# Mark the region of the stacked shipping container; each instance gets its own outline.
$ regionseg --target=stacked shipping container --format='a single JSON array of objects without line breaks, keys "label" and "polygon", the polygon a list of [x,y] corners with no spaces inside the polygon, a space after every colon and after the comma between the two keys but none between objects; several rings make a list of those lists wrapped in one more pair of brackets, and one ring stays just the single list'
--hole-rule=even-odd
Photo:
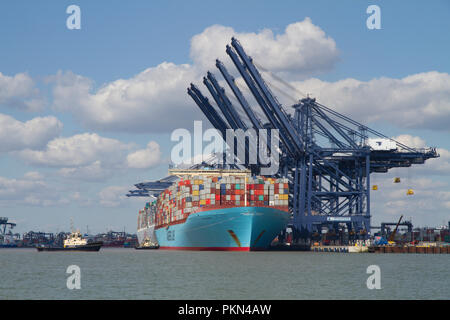
[{"label": "stacked shipping container", "polygon": [[156,200],[151,203],[150,202],[146,203],[145,209],[139,210],[138,221],[138,230],[142,228],[145,228],[149,226],[154,224],[154,220],[156,216]]},{"label": "stacked shipping container", "polygon": [[185,221],[189,214],[200,211],[230,207],[253,206],[269,206],[288,212],[289,196],[288,180],[284,178],[279,179],[260,177],[228,176],[184,176],[178,180],[170,187],[160,194],[157,200],[152,203],[147,203],[146,208],[140,210],[138,218],[138,228],[154,224],[156,228],[174,223],[181,223]]}]

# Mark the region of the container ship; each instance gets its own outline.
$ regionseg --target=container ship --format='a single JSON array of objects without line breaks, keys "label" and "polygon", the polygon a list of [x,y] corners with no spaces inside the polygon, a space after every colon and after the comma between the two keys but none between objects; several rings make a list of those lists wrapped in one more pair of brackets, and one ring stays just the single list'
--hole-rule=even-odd
[{"label": "container ship", "polygon": [[153,202],[148,202],[145,207],[139,211],[137,232],[139,244],[146,240],[159,245],[160,249],[193,250],[217,250],[246,251],[266,249],[276,237],[286,226],[290,218],[288,199],[289,194],[288,185],[288,180],[284,178],[268,178],[256,176],[250,176],[250,172],[246,170],[182,170],[171,186],[161,192]]}]

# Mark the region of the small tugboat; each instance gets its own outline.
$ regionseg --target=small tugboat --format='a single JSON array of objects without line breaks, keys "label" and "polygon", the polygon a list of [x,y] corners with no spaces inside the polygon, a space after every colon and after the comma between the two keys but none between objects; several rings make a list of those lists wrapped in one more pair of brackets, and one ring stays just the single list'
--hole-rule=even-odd
[{"label": "small tugboat", "polygon": [[142,250],[155,249],[159,249],[159,245],[152,242],[151,242],[149,238],[145,238],[143,242],[138,246],[135,247],[136,250]]},{"label": "small tugboat", "polygon": [[64,246],[60,247],[40,246],[36,247],[38,251],[99,251],[104,242],[89,242],[85,239],[82,238],[80,231],[76,231],[71,233],[64,241]]}]

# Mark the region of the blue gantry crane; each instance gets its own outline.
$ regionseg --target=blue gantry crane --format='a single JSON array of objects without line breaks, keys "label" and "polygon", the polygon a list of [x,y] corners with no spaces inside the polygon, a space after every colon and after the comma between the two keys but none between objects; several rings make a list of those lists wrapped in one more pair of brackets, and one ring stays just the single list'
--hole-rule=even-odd
[{"label": "blue gantry crane", "polygon": [[[358,233],[364,238],[370,231],[370,173],[375,172],[387,172],[390,168],[409,167],[413,164],[423,164],[425,160],[439,156],[434,148],[421,149],[411,148],[341,114],[321,104],[313,98],[307,97],[301,99],[292,106],[294,112],[288,113],[274,95],[258,70],[252,58],[248,56],[237,39],[231,38],[231,45],[226,45],[226,52],[253,96],[261,112],[255,112],[236,83],[235,79],[220,60],[216,60],[216,66],[231,90],[238,104],[234,105],[227,95],[225,88],[221,87],[214,74],[208,71],[203,81],[218,108],[215,107],[196,85],[191,84],[188,93],[214,127],[220,132],[225,140],[227,130],[268,129],[278,129],[280,146],[271,152],[279,152],[279,176],[288,177],[290,185],[290,204],[292,212],[292,223],[295,238],[309,237],[312,232],[318,232],[325,225],[336,228],[338,224],[345,223],[348,229]],[[244,161],[245,166],[255,174],[259,174],[260,166],[253,166]],[[237,107],[242,108],[244,116],[237,113]],[[378,147],[387,143],[388,147]]]},{"label": "blue gantry crane", "polygon": [[[293,112],[287,112],[269,88],[268,82],[264,80],[252,58],[248,56],[237,39],[231,38],[231,45],[226,45],[226,51],[260,110],[255,111],[237,84],[232,74],[228,71],[223,62],[216,60],[216,66],[232,93],[230,96],[213,73],[208,71],[202,82],[212,97],[213,103],[202,93],[198,86],[191,83],[187,90],[188,95],[192,98],[211,124],[226,141],[227,130],[274,129],[278,131],[279,146],[270,150],[272,154],[277,151],[279,169],[275,176],[288,178],[290,187],[290,195],[289,199],[292,216],[291,226],[294,233],[294,240],[311,237],[325,226],[336,230],[339,224],[346,224],[347,230],[357,234],[364,239],[370,232],[370,173],[375,172],[387,172],[390,168],[409,167],[413,164],[423,164],[427,159],[439,157],[435,148],[418,149],[411,148],[341,114],[309,97],[298,100],[291,106]],[[172,184],[176,177],[169,176],[161,180],[136,184],[137,190],[131,190],[127,196],[156,196]],[[245,142],[243,147],[247,155],[238,167],[243,167],[251,170],[252,174],[260,174],[262,166],[253,164],[248,162],[251,141]],[[225,165],[212,165],[205,162],[191,167],[191,169],[208,165],[212,167]],[[238,148],[235,146],[227,151],[238,157]],[[276,77],[274,77],[292,89],[289,84]],[[266,140],[264,143],[267,147],[271,144]]]}]

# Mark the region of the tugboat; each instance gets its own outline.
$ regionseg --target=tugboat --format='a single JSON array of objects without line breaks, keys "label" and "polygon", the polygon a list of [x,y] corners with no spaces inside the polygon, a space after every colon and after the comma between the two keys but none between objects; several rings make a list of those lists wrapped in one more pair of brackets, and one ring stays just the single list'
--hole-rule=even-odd
[{"label": "tugboat", "polygon": [[64,241],[63,247],[59,247],[41,246],[36,247],[38,251],[99,251],[104,242],[89,242],[85,239],[82,238],[80,231],[75,231],[70,234]]},{"label": "tugboat", "polygon": [[159,249],[159,245],[152,242],[151,242],[149,238],[145,238],[143,242],[138,246],[135,247],[136,250],[155,249]]}]

